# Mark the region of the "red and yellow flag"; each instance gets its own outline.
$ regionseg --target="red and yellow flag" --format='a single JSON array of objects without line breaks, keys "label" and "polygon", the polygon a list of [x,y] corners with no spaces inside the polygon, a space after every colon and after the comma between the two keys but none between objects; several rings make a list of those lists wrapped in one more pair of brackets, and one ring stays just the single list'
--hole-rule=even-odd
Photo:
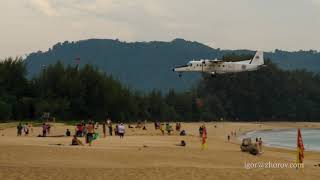
[{"label": "red and yellow flag", "polygon": [[304,146],[303,142],[300,128],[298,128],[297,141],[297,163],[303,163],[304,155]]}]

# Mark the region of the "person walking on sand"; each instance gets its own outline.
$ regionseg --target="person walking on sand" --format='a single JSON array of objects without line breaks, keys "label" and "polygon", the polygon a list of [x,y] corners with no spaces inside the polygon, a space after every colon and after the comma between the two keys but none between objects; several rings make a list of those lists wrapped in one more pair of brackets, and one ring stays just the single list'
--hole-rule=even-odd
[{"label": "person walking on sand", "polygon": [[230,136],[229,133],[227,137],[229,143],[230,140]]},{"label": "person walking on sand", "polygon": [[119,126],[118,124],[118,133],[121,139],[123,139],[125,132],[125,127],[123,123],[122,122]]},{"label": "person walking on sand", "polygon": [[43,122],[42,129],[42,136],[45,137],[46,137],[47,133],[47,125],[44,123]]},{"label": "person walking on sand", "polygon": [[92,145],[94,130],[94,124],[93,123],[89,123],[87,126],[87,141],[89,144],[90,147]]},{"label": "person walking on sand", "polygon": [[21,136],[22,135],[22,131],[23,127],[21,123],[19,123],[17,127],[17,136]]},{"label": "person walking on sand", "polygon": [[199,136],[202,137],[203,131],[203,126],[200,126],[199,129]]},{"label": "person walking on sand", "polygon": [[25,136],[28,136],[29,134],[29,128],[28,123],[26,123],[23,129],[24,129]]},{"label": "person walking on sand", "polygon": [[163,136],[164,134],[164,124],[162,122],[160,125],[160,128],[159,128]]},{"label": "person walking on sand", "polygon": [[110,118],[107,119],[107,124],[109,131],[109,135],[112,136],[113,129],[112,126],[112,122]]},{"label": "person walking on sand", "polygon": [[107,123],[103,122],[103,133],[104,139],[106,136],[106,124]]}]

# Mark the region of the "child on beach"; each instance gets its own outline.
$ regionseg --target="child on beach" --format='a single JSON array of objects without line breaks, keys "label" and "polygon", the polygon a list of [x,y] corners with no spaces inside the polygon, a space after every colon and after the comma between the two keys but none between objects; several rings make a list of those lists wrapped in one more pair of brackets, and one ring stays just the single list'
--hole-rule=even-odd
[{"label": "child on beach", "polygon": [[66,130],[66,135],[67,137],[71,136],[71,133],[69,129]]}]

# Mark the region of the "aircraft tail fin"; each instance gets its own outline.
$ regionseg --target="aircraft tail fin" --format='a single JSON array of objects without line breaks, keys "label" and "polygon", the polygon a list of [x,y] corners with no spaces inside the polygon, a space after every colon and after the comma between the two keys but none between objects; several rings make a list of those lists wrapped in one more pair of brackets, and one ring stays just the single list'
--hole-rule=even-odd
[{"label": "aircraft tail fin", "polygon": [[250,64],[253,64],[260,65],[264,64],[264,60],[263,53],[262,51],[257,51],[255,55],[251,61],[250,60]]}]

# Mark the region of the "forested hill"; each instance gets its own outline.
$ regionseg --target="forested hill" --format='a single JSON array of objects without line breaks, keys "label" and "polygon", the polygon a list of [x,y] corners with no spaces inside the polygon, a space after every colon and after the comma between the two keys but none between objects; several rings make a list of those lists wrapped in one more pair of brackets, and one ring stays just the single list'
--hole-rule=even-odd
[{"label": "forested hill", "polygon": [[[30,76],[38,74],[41,69],[60,60],[63,64],[76,64],[76,58],[80,58],[80,66],[82,67],[86,64],[92,64],[100,70],[106,72],[127,85],[132,88],[144,91],[148,91],[153,89],[157,89],[166,91],[173,88],[179,91],[184,91],[190,88],[200,78],[200,74],[184,74],[183,78],[179,79],[176,73],[172,73],[172,68],[177,65],[183,65],[189,60],[193,59],[208,58],[221,58],[227,54],[248,54],[253,55],[255,51],[245,50],[228,50],[214,49],[200,43],[188,41],[181,39],[176,39],[170,42],[161,42],[157,41],[149,42],[136,42],[132,43],[122,42],[118,40],[100,39],[92,39],[75,42],[70,42],[58,43],[45,52],[38,52],[28,55],[25,61],[27,66],[27,70]],[[320,53],[313,51],[305,51],[289,52],[277,50],[273,52],[265,53],[265,58],[269,58],[283,69],[305,69],[315,72],[320,72]]]}]

